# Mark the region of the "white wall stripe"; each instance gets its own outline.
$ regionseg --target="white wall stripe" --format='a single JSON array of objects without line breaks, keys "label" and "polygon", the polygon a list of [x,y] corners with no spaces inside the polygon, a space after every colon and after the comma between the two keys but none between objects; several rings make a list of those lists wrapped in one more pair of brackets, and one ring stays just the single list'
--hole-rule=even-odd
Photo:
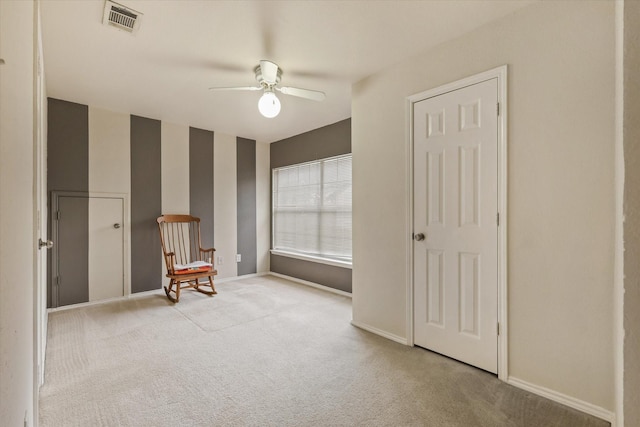
[{"label": "white wall stripe", "polygon": [[[236,137],[215,132],[214,137],[214,234],[216,253],[216,268],[218,272],[218,278],[237,277],[237,264],[235,259],[237,251],[237,196],[236,151]],[[222,256],[222,264],[217,263]]]},{"label": "white wall stripe", "polygon": [[89,132],[89,192],[130,193],[130,115],[105,110],[89,106],[88,110]]},{"label": "white wall stripe", "polygon": [[[161,126],[161,205],[163,214],[190,214],[189,183],[189,127],[185,125],[178,125],[162,121]],[[168,280],[165,276],[167,271],[164,259],[162,265],[162,276],[161,280],[164,285],[168,285]]]},{"label": "white wall stripe", "polygon": [[[124,287],[123,294],[129,294],[131,289],[130,278],[130,215],[128,199],[130,194],[131,177],[130,156],[130,115],[88,106],[88,113],[89,157],[88,161],[89,189],[91,196],[99,196],[103,194],[118,194],[122,196],[124,229],[123,268]],[[89,294],[91,299],[92,291],[92,286],[99,282],[103,269],[102,265],[108,265],[111,261],[103,259],[97,260],[94,253],[89,252]],[[92,203],[90,199],[89,231],[95,229],[94,220],[97,216],[91,214]],[[100,243],[89,232],[89,248],[99,247]],[[118,261],[112,265],[119,265]]]}]

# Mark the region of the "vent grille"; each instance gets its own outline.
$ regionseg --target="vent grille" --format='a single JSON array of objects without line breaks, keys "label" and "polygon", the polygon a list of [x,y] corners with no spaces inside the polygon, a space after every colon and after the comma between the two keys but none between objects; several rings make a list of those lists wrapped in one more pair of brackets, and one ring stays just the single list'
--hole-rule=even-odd
[{"label": "vent grille", "polygon": [[137,15],[131,13],[125,9],[114,7],[112,7],[110,11],[109,18],[110,23],[123,27],[132,31],[134,27],[136,21]]},{"label": "vent grille", "polygon": [[110,25],[129,32],[134,33],[139,29],[140,21],[142,14],[136,11],[119,4],[106,0],[103,18],[103,23],[106,25]]}]

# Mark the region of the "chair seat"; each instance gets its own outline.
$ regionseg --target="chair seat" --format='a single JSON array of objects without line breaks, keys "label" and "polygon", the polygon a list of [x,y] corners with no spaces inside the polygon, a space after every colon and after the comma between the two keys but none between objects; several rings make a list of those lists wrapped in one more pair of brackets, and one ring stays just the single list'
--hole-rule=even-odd
[{"label": "chair seat", "polygon": [[214,268],[210,268],[205,270],[189,271],[185,271],[185,273],[177,272],[173,274],[167,273],[165,277],[171,278],[180,279],[180,281],[184,281],[193,280],[193,278],[206,278],[210,275],[212,276],[217,275],[217,270],[213,269]]},{"label": "chair seat", "polygon": [[196,261],[186,264],[174,264],[174,271],[187,270],[191,269],[206,268],[212,267],[212,264],[208,262],[202,261]]},{"label": "chair seat", "polygon": [[183,275],[199,273],[207,272],[207,271],[211,270],[211,267],[198,267],[200,268],[195,268],[185,269],[174,271],[173,275]]}]

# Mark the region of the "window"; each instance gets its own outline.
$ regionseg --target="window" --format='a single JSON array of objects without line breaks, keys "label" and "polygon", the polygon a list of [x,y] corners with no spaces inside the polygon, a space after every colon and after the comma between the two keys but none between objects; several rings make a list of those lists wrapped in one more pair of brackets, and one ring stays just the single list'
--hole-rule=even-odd
[{"label": "window", "polygon": [[350,265],[352,258],[352,155],[347,155],[274,169],[272,173],[272,198],[273,246],[274,252],[284,252],[298,256],[331,260]]}]

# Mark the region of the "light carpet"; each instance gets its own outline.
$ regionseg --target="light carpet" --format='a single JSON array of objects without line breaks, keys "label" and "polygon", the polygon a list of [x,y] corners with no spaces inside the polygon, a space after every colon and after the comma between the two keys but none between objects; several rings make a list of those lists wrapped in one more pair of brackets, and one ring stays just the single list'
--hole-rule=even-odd
[{"label": "light carpet", "polygon": [[348,298],[269,276],[217,284],[218,295],[210,297],[191,291],[182,292],[179,304],[170,304],[164,293],[51,313],[49,319],[45,380],[40,399],[40,426],[60,426],[472,426],[604,426],[608,423],[510,386],[490,374],[420,348],[407,347],[351,326],[351,302]]}]

